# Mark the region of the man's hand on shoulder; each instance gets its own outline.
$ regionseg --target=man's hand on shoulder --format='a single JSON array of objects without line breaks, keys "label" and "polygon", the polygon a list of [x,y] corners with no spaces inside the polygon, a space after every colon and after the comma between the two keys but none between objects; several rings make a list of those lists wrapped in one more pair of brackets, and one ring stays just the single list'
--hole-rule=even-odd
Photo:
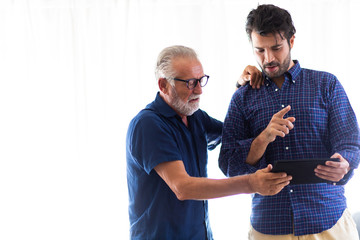
[{"label": "man's hand on shoulder", "polygon": [[238,80],[236,85],[237,87],[238,88],[247,84],[248,82],[255,90],[255,88],[258,89],[264,84],[264,80],[261,72],[254,66],[249,65],[247,66],[246,66],[243,72]]}]

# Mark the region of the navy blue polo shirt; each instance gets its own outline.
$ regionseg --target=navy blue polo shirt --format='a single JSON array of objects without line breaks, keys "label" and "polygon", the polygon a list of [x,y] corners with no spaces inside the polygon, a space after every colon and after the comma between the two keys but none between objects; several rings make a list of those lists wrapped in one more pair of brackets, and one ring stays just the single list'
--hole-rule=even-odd
[{"label": "navy blue polo shirt", "polygon": [[188,175],[196,177],[207,177],[206,167],[207,163],[207,149],[213,149],[220,143],[223,123],[210,117],[200,109],[188,118],[188,128],[173,109],[162,99],[158,93],[155,100],[137,115],[130,123],[128,130],[126,142],[127,172],[127,177],[129,196],[130,239],[212,239],[212,234],[208,218],[208,210],[207,201],[200,201],[190,200],[180,201],[172,191],[156,172],[153,168],[163,162],[178,160],[182,160]]}]

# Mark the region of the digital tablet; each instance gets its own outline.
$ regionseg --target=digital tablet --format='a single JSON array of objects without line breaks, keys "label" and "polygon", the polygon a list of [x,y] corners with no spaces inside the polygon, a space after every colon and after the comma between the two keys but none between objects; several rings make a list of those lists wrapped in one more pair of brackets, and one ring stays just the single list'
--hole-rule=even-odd
[{"label": "digital tablet", "polygon": [[320,178],[315,175],[314,169],[319,165],[325,165],[325,161],[334,161],[339,162],[338,158],[320,158],[315,159],[308,159],[286,160],[281,160],[275,161],[273,167],[272,172],[286,172],[287,174],[292,176],[292,180],[291,180],[290,184],[303,184],[326,183],[333,183],[329,181],[321,178]]}]

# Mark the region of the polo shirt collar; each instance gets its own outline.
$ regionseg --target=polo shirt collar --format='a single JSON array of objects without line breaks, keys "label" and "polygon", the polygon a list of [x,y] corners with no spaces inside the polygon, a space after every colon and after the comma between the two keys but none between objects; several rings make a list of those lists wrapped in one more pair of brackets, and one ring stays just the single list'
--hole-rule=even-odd
[{"label": "polo shirt collar", "polygon": [[162,99],[159,92],[158,92],[155,99],[152,103],[147,106],[147,108],[151,109],[159,113],[165,117],[176,117],[177,115],[177,113]]}]

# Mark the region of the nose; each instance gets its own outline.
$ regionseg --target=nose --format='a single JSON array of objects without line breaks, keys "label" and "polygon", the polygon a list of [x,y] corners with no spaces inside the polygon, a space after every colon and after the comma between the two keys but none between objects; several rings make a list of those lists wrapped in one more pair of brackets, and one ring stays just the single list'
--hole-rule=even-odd
[{"label": "nose", "polygon": [[199,81],[198,83],[197,81],[197,84],[195,88],[193,89],[193,93],[198,94],[202,94],[202,88]]},{"label": "nose", "polygon": [[273,51],[266,50],[264,56],[265,56],[264,61],[265,59],[265,63],[269,63],[273,61],[274,60],[274,56],[272,52]]}]

